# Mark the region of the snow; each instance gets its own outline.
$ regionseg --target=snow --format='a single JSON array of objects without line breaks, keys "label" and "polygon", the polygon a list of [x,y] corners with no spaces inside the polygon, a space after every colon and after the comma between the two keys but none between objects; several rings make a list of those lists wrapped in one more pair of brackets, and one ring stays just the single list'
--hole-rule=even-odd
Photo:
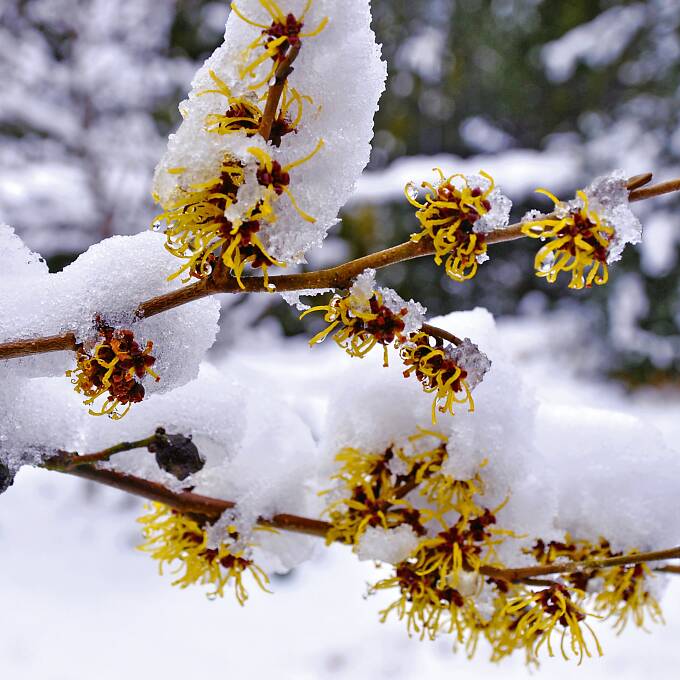
[{"label": "snow", "polygon": [[356,551],[358,559],[364,561],[369,560],[397,564],[407,558],[416,548],[420,539],[410,526],[402,525],[393,529],[384,529],[380,527],[368,527],[361,537]]},{"label": "snow", "polygon": [[[519,656],[495,666],[486,661],[484,647],[472,663],[462,653],[452,654],[449,639],[431,643],[408,638],[399,622],[378,623],[377,611],[389,601],[389,596],[362,598],[366,581],[376,581],[380,574],[370,562],[359,562],[347,547],[317,548],[314,559],[273,583],[274,596],[251,589],[251,598],[244,609],[228,599],[210,603],[199,589],[182,591],[169,587],[168,579],[160,578],[152,561],[132,548],[140,539],[134,521],[142,502],[119,493],[46,472],[26,469],[20,473],[16,483],[1,499],[0,538],[3,577],[0,592],[8,616],[0,618],[0,649],[5,673],[17,680],[100,677],[106,680],[134,668],[135,675],[162,675],[170,679],[214,671],[213,650],[228,644],[230,672],[263,679],[274,673],[284,679],[335,677],[446,678],[450,677],[527,678],[527,669]],[[678,440],[678,394],[649,391],[631,398],[614,386],[575,375],[579,362],[561,362],[565,370],[553,370],[560,342],[550,342],[551,325],[531,321],[501,320],[498,342],[517,364],[522,376],[541,401],[567,405],[583,415],[582,403],[632,415],[607,416],[607,435],[623,439],[640,428],[638,418],[644,418],[646,435],[651,427],[659,427],[665,441],[651,440],[653,452]],[[546,657],[534,677],[572,678],[575,672],[589,680],[617,677],[634,680],[643,672],[670,678],[676,659],[674,641],[680,621],[680,583],[672,581],[662,603],[668,625],[653,627],[649,633],[630,627],[619,637],[605,624],[595,624],[606,654],[600,659],[587,660],[577,671],[574,664]],[[273,389],[308,413],[319,414],[318,389],[334,380],[337,373],[356,363],[334,347],[311,353],[297,341],[289,341],[264,356],[258,347],[243,348],[222,370],[240,370],[251,377],[270,376]],[[37,548],[50,559],[48,578],[42,561],[26,559]],[[595,510],[613,519],[624,503],[608,510],[601,502]],[[657,463],[645,469],[637,467],[635,474],[654,475]],[[571,462],[589,464],[587,449]],[[583,431],[577,441],[596,447]],[[471,331],[458,320],[455,327],[478,339]],[[647,447],[640,433],[632,444]],[[110,655],[112,648],[125,649],[125,655]],[[149,653],[154,649],[170,649],[173,654]],[[382,402],[388,411],[393,396]],[[384,375],[388,372],[376,365],[375,372]],[[288,369],[280,363],[283,357],[289,359]],[[178,621],[193,621],[191,626],[178,625]],[[488,344],[479,344],[495,358]],[[603,423],[597,411],[594,426]],[[74,638],[80,651],[73,656]],[[277,374],[270,371],[278,364],[282,370]],[[601,481],[594,500],[601,498]]]},{"label": "snow", "polygon": [[632,3],[625,6],[616,6],[608,8],[591,21],[572,29],[556,40],[543,46],[540,54],[548,76],[554,82],[564,82],[572,77],[580,61],[592,68],[602,67],[616,61],[629,45],[637,33],[644,25],[647,19],[646,6],[642,3]]},{"label": "snow", "polygon": [[[189,98],[179,106],[184,120],[177,133],[170,137],[168,151],[156,169],[154,191],[160,203],[167,207],[182,190],[216,177],[224,157],[234,159],[246,165],[246,178],[256,159],[247,149],[256,146],[284,167],[310,155],[322,139],[323,147],[305,163],[292,169],[290,189],[301,209],[312,216],[313,220],[302,219],[290,200],[284,197],[275,201],[275,216],[264,223],[260,235],[267,251],[277,260],[290,264],[303,262],[305,253],[322,242],[328,230],[338,222],[338,211],[348,200],[362,171],[368,162],[373,131],[373,118],[386,77],[386,68],[370,24],[369,0],[355,0],[338,4],[330,0],[316,0],[305,17],[305,30],[314,30],[327,16],[330,22],[319,35],[302,39],[302,49],[288,83],[312,102],[305,101],[302,119],[295,132],[284,136],[280,148],[267,144],[258,136],[248,137],[241,131],[222,135],[205,131],[205,121],[208,114],[223,113],[226,101],[224,94],[205,94],[217,87],[211,71],[230,89],[234,97],[252,96],[240,72],[249,61],[245,56],[247,48],[262,32],[231,12],[226,28],[225,40],[194,77]],[[254,179],[240,187],[234,212],[226,217],[236,224],[261,197],[262,189]],[[245,0],[238,5],[240,11],[258,23],[271,24],[271,17],[257,0]],[[289,0],[279,4],[284,14],[291,12],[300,16],[304,0]],[[256,69],[253,80],[258,83],[270,69],[269,59]],[[168,172],[175,168],[185,168],[182,172]]]}]

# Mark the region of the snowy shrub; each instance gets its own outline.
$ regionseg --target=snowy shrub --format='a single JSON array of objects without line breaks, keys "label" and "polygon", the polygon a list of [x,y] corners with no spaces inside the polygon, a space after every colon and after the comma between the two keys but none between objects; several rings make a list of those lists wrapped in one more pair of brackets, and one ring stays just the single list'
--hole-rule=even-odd
[{"label": "snowy shrub", "polygon": [[[0,227],[0,250],[5,254],[0,283],[0,492],[6,491],[25,464],[74,475],[144,496],[151,502],[141,520],[144,551],[172,572],[175,586],[202,585],[211,598],[232,590],[243,605],[253,584],[267,590],[270,573],[288,570],[310,558],[318,538],[347,545],[359,558],[387,565],[368,592],[390,592],[394,599],[379,615],[403,620],[407,633],[425,638],[448,637],[471,656],[484,639],[494,661],[519,651],[532,664],[542,650],[580,659],[602,653],[594,626],[609,618],[617,629],[662,620],[660,600],[680,542],[680,523],[674,499],[680,480],[680,458],[643,422],[586,406],[563,410],[541,402],[504,346],[491,315],[481,308],[427,321],[425,307],[378,283],[380,267],[428,255],[458,284],[474,277],[494,243],[527,237],[540,240],[535,273],[551,282],[567,272],[571,289],[607,284],[609,266],[620,258],[626,243],[639,243],[642,229],[629,203],[679,189],[678,181],[642,188],[652,176],[625,177],[621,170],[597,179],[568,202],[555,198],[551,214],[534,211],[510,226],[511,202],[484,169],[473,175],[437,168],[435,181],[409,182],[405,198],[415,209],[414,233],[408,242],[331,268],[299,273],[307,252],[324,241],[369,159],[374,117],[387,73],[370,25],[369,0],[238,0],[232,6],[223,43],[199,70],[180,109],[183,118],[156,170],[152,192],[161,209],[147,233],[103,240],[58,274],[50,274],[40,256],[29,251],[9,226]],[[278,291],[307,314],[322,313],[324,323],[309,345],[331,338],[357,365],[340,371],[330,352],[324,417],[313,423],[307,409],[273,390],[265,377],[238,375],[204,360],[218,333],[217,293],[268,295]],[[328,301],[310,308],[299,297],[326,293]],[[601,492],[606,484],[617,502],[602,503]]]}]

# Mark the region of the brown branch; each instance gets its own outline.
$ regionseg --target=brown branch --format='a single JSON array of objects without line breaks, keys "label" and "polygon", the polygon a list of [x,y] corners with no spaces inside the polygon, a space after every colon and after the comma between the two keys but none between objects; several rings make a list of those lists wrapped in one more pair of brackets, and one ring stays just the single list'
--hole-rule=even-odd
[{"label": "brown branch", "polygon": [[597,569],[673,559],[680,558],[680,547],[665,550],[624,555],[597,560],[586,560],[578,562],[568,562],[546,565],[538,565],[529,567],[496,569],[489,567],[482,572],[493,577],[513,581],[555,574],[564,574],[577,572],[583,569]]},{"label": "brown branch", "polygon": [[72,332],[68,332],[62,335],[52,336],[39,338],[14,341],[0,344],[0,359],[9,359],[36,354],[48,353],[59,351],[75,351],[76,347],[76,340],[75,336]]},{"label": "brown branch", "polygon": [[646,173],[634,176],[628,179],[626,186],[629,192],[639,188],[647,184],[651,181],[653,177],[653,173]]},{"label": "brown branch", "polygon": [[82,465],[109,461],[112,456],[118,453],[125,452],[140,448],[147,448],[159,440],[159,433],[157,432],[153,435],[138,441],[128,442],[122,442],[111,447],[95,453],[80,455],[73,453],[63,451],[58,453],[55,457],[48,459],[44,464],[44,468],[52,470],[65,472]]},{"label": "brown branch", "polygon": [[649,187],[632,191],[629,195],[629,201],[634,202],[644,200],[666,194],[680,191],[680,179],[674,179],[668,181],[653,185]]},{"label": "brown branch", "polygon": [[462,344],[462,340],[453,334],[443,329],[425,323],[421,325],[421,330],[425,333],[433,337],[441,339],[452,343],[457,346]]},{"label": "brown branch", "polygon": [[[86,479],[157,502],[167,505],[183,513],[204,517],[209,520],[217,520],[224,511],[235,508],[234,502],[208,497],[190,492],[175,492],[158,483],[109,469],[96,468],[90,465],[79,465],[74,467],[56,470],[56,471]],[[260,518],[259,523],[264,526],[316,536],[324,537],[332,525],[324,521],[287,514],[277,514],[270,518]]]},{"label": "brown branch", "polygon": [[[90,465],[79,465],[57,471],[94,481],[143,498],[165,504],[181,512],[211,520],[217,520],[223,512],[236,506],[235,502],[208,497],[188,491],[175,492],[158,483],[109,469],[96,468]],[[604,559],[515,568],[497,568],[483,565],[478,573],[492,578],[535,585],[542,585],[549,582],[539,578],[547,575],[572,573],[585,569],[597,569],[680,558],[680,547],[666,550],[625,555]],[[332,525],[321,520],[283,513],[269,518],[259,518],[259,524],[281,530],[325,538]],[[665,566],[656,570],[669,573],[680,573],[680,567]]]},{"label": "brown branch", "polygon": [[276,118],[280,100],[284,90],[288,77],[292,74],[293,70],[292,65],[299,53],[302,45],[298,43],[288,49],[286,55],[277,68],[274,77],[274,82],[269,88],[265,106],[259,129],[259,134],[266,140],[270,142],[272,127]]},{"label": "brown branch", "polygon": [[[214,276],[199,282],[153,298],[141,303],[134,314],[139,318],[146,318],[214,294],[223,293],[288,292],[308,289],[347,288],[353,279],[367,268],[381,268],[412,259],[432,254],[434,249],[431,239],[422,239],[418,242],[410,241],[331,268],[310,272],[269,277],[270,289],[264,288],[264,277],[246,277],[242,279],[243,287],[223,268],[216,268]],[[0,360],[53,351],[75,349],[75,336],[71,331],[59,336],[0,343]],[[673,192],[680,191],[680,179],[665,182],[643,189],[635,189],[630,194],[630,201],[638,201]],[[486,243],[491,244],[519,239],[524,236],[521,222],[486,234]],[[632,177],[629,182],[633,186],[639,186],[641,181],[646,180],[648,174]]]}]

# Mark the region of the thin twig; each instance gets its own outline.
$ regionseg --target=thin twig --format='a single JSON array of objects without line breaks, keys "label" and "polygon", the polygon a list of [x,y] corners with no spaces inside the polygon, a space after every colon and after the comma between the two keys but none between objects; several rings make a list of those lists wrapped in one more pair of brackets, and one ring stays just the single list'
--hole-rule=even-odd
[{"label": "thin twig", "polygon": [[[146,318],[214,294],[224,293],[287,292],[309,289],[347,288],[355,277],[368,268],[381,268],[404,261],[432,254],[435,249],[431,240],[422,239],[418,242],[410,241],[331,268],[306,273],[273,276],[269,277],[269,288],[265,288],[263,277],[243,277],[241,288],[236,279],[223,268],[216,268],[214,276],[163,295],[152,298],[140,304],[135,313],[138,318]],[[47,352],[75,349],[75,336],[72,331],[58,336],[0,343],[0,360]],[[638,201],[673,192],[680,191],[680,179],[665,182],[643,189],[636,189],[630,193],[630,201]],[[521,222],[486,234],[486,243],[491,244],[519,239],[524,236]],[[643,176],[636,176],[630,179],[636,185]]]},{"label": "thin twig", "polygon": [[649,187],[634,190],[629,195],[629,201],[634,202],[644,200],[666,194],[680,191],[680,179],[674,179],[668,181],[653,185]]},{"label": "thin twig", "polygon": [[425,323],[421,325],[421,330],[425,333],[433,337],[441,339],[452,343],[457,346],[462,344],[463,341],[455,335],[443,329]]},{"label": "thin twig", "polygon": [[[183,513],[200,516],[212,520],[218,519],[224,511],[235,508],[235,502],[212,498],[186,491],[182,492],[174,492],[161,484],[109,469],[96,468],[91,465],[79,465],[74,467],[56,470],[56,471],[86,479],[154,501],[167,505]],[[261,525],[278,529],[322,537],[326,535],[331,525],[323,521],[283,513],[258,520]]]},{"label": "thin twig", "polygon": [[116,454],[129,451],[140,448],[146,448],[159,440],[159,436],[156,432],[154,435],[137,441],[120,443],[96,453],[80,455],[73,453],[63,451],[56,456],[47,460],[43,465],[48,469],[63,472],[82,465],[109,461],[112,456]]},{"label": "thin twig", "polygon": [[598,569],[680,558],[680,546],[665,550],[624,555],[609,558],[543,565],[538,565],[529,567],[496,569],[489,568],[489,575],[513,581],[520,579],[531,578],[555,574],[564,574],[577,572],[586,569]]}]

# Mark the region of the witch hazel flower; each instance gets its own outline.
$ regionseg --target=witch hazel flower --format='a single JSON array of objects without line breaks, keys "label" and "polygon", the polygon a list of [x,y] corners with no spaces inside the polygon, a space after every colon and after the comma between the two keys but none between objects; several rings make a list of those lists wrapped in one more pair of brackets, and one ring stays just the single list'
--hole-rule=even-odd
[{"label": "witch hazel flower", "polygon": [[167,152],[156,169],[153,195],[163,209],[154,224],[166,232],[168,250],[183,261],[176,274],[184,281],[207,278],[219,264],[241,283],[245,271],[262,270],[268,288],[268,269],[302,263],[308,250],[321,244],[328,230],[338,222],[338,210],[348,199],[369,157],[374,115],[387,73],[371,28],[368,0],[353,0],[349,2],[241,0],[229,16],[224,41],[195,76],[188,99],[179,106],[184,122],[169,140]]},{"label": "witch hazel flower", "polygon": [[88,412],[93,415],[107,415],[114,420],[118,420],[127,414],[133,403],[141,402],[146,394],[142,381],[148,375],[158,382],[160,378],[152,368],[156,360],[151,354],[153,343],[149,340],[143,349],[135,339],[134,332],[128,329],[116,329],[98,321],[97,328],[99,339],[90,346],[81,343],[77,351],[76,368],[66,372],[66,376],[71,378],[75,391],[85,395],[84,405],[91,406],[101,397],[108,394],[97,411],[91,407]]},{"label": "witch hazel flower", "polygon": [[462,282],[474,277],[480,263],[488,260],[486,234],[491,231],[503,228],[508,225],[511,201],[496,188],[493,178],[481,170],[479,175],[454,174],[447,177],[440,168],[434,168],[440,178],[435,183],[423,182],[420,186],[427,191],[423,199],[418,201],[419,191],[415,183],[409,183],[405,189],[406,198],[416,209],[416,214],[421,226],[421,231],[412,235],[411,240],[417,243],[423,239],[430,239],[434,247],[436,264],[443,265],[448,276],[455,281]]},{"label": "witch hazel flower", "polygon": [[575,199],[567,202],[561,201],[546,189],[536,190],[549,197],[555,205],[553,215],[544,215],[533,210],[524,217],[522,229],[524,234],[547,242],[538,252],[535,258],[536,274],[551,283],[555,282],[562,271],[571,275],[569,288],[578,289],[607,283],[609,276],[609,264],[620,259],[626,245],[639,243],[643,234],[640,222],[630,209],[626,179],[622,171],[616,171],[610,174],[597,178],[586,188],[577,192]]},{"label": "witch hazel flower", "polygon": [[347,295],[334,295],[328,304],[313,307],[303,313],[301,318],[312,312],[324,312],[324,321],[329,325],[310,340],[310,345],[318,344],[332,334],[334,341],[351,356],[362,358],[378,344],[382,345],[384,353],[384,365],[388,366],[388,356],[387,347],[396,340],[403,341],[422,326],[426,309],[414,301],[405,302],[394,290],[377,286],[375,278],[375,270],[367,269],[356,278]]},{"label": "witch hazel flower", "polygon": [[439,338],[433,338],[425,333],[414,333],[400,348],[401,358],[405,366],[404,377],[415,376],[421,383],[425,391],[434,394],[432,406],[432,422],[436,423],[436,410],[454,415],[456,404],[467,404],[469,411],[474,411],[473,389],[481,382],[491,366],[491,360],[468,338],[464,339],[460,345],[446,344]]},{"label": "witch hazel flower", "polygon": [[159,570],[162,574],[164,567],[169,566],[177,576],[172,584],[184,588],[197,584],[212,588],[208,593],[209,598],[223,597],[226,586],[233,586],[236,598],[240,605],[244,605],[249,596],[243,580],[248,573],[257,585],[266,592],[269,579],[266,573],[252,561],[249,545],[243,542],[235,526],[230,525],[222,528],[220,541],[215,545],[210,541],[210,527],[202,525],[199,521],[161,503],[154,502],[145,507],[146,513],[138,519],[143,528],[144,541],[139,549],[148,553],[159,563]]}]

